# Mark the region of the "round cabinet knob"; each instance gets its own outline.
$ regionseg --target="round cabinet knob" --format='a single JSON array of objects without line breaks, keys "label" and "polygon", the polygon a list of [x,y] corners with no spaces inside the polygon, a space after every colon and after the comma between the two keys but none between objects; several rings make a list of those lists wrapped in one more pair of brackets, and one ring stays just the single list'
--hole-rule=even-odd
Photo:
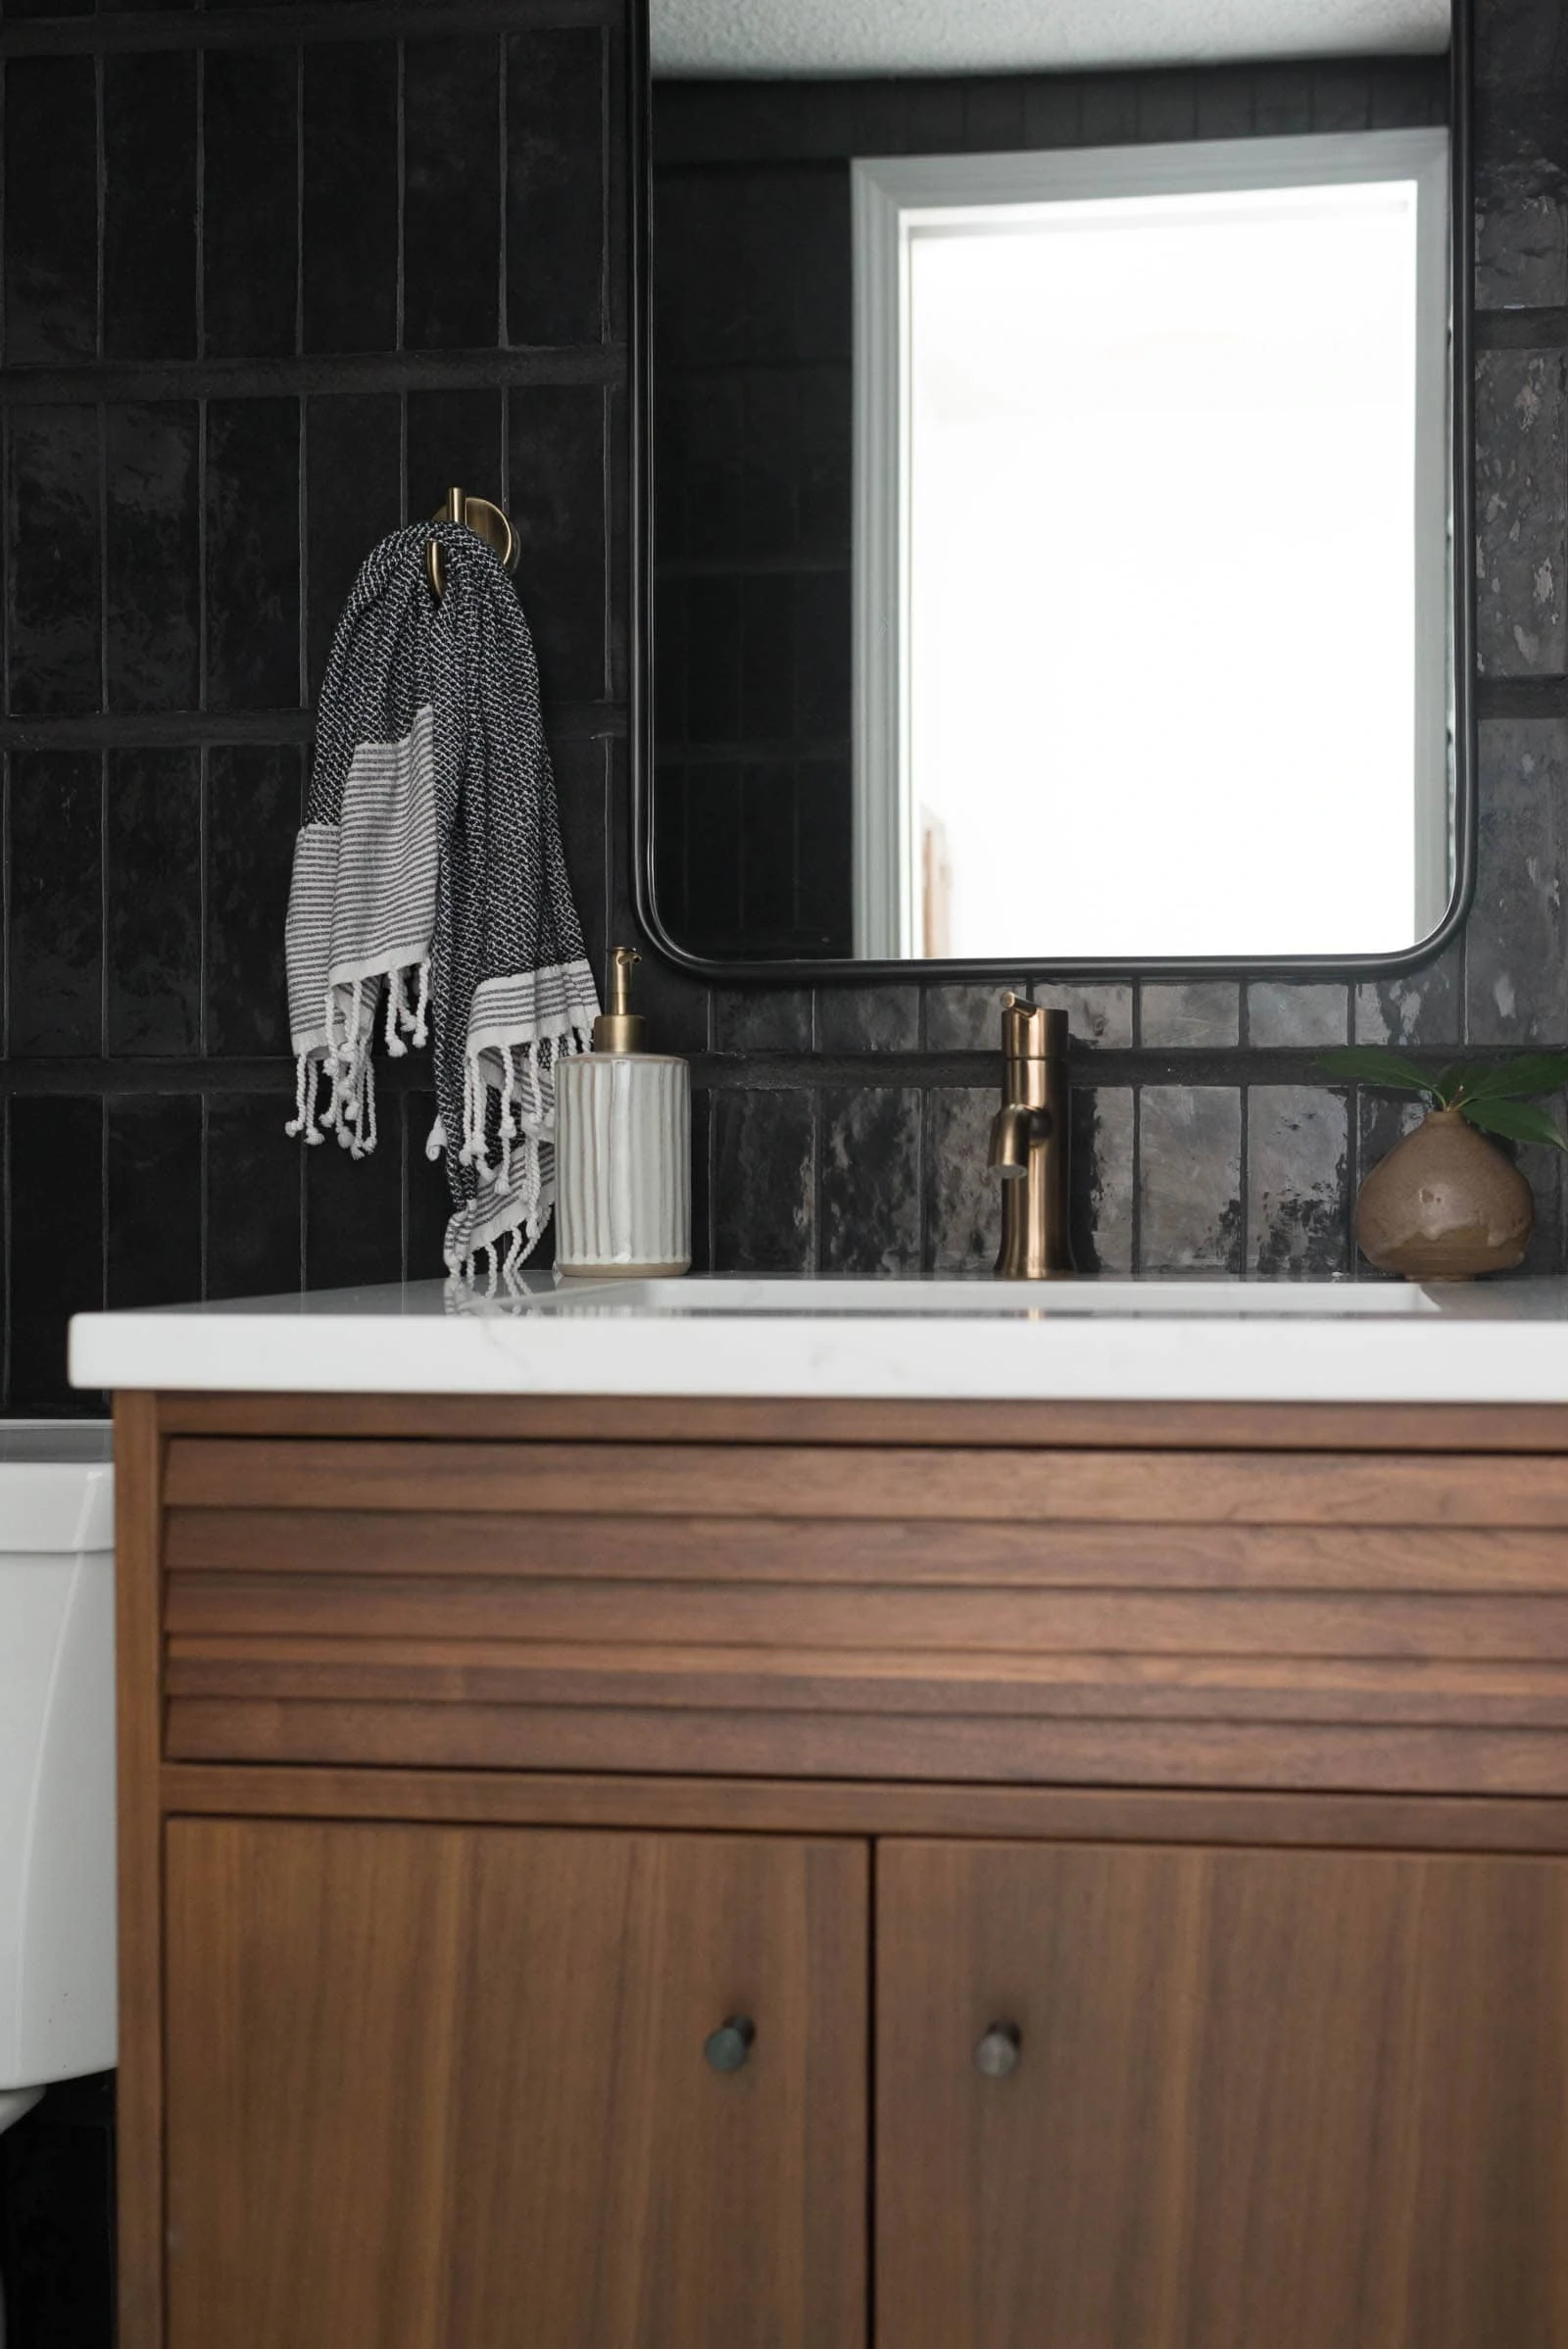
[{"label": "round cabinet knob", "polygon": [[998,2022],[990,2025],[976,2046],[974,2059],[977,2070],[986,2078],[1001,2079],[1008,2077],[1016,2070],[1021,2055],[1021,2032],[1015,2025],[1005,2022]]},{"label": "round cabinet knob", "polygon": [[729,2018],[705,2040],[703,2052],[706,2060],[714,2071],[723,2074],[735,2073],[747,2064],[756,2035],[756,2026],[749,2017],[738,2015]]}]

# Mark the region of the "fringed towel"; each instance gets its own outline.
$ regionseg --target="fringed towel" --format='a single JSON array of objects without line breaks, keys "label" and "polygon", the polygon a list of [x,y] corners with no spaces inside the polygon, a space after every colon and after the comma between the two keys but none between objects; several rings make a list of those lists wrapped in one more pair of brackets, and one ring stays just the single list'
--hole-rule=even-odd
[{"label": "fringed towel", "polygon": [[[554,1067],[557,1054],[586,1049],[598,1003],[562,854],[554,780],[541,723],[536,658],[519,603],[496,556],[462,524],[403,528],[383,541],[365,562],[336,628],[320,700],[307,818],[296,843],[286,934],[290,1019],[297,1068],[297,1114],[287,1130],[318,1145],[327,1131],[357,1158],[376,1148],[373,1046],[378,1019],[392,1056],[433,1039],[438,1118],[427,1150],[445,1155],[454,1207],[443,1251],[451,1274],[471,1276],[481,1249],[491,1250],[491,1277],[514,1274],[540,1236],[554,1200]],[[433,536],[443,548],[445,590],[436,604],[424,571],[425,549]]]}]

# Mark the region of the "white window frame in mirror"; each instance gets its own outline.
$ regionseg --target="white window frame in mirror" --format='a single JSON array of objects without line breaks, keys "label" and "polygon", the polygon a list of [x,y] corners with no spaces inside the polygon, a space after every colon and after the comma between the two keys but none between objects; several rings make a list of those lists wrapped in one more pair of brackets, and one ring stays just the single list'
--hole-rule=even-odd
[{"label": "white window frame in mirror", "polygon": [[1416,358],[1415,743],[1417,805],[1429,813],[1416,844],[1418,936],[1402,952],[1438,930],[1451,902],[1453,739],[1450,424],[1449,131],[1445,127],[1067,151],[855,160],[851,170],[854,265],[854,942],[857,960],[893,961],[920,956],[922,925],[909,783],[907,498],[909,424],[907,343],[909,242],[924,228],[948,226],[973,208],[1400,180],[1417,183]]}]

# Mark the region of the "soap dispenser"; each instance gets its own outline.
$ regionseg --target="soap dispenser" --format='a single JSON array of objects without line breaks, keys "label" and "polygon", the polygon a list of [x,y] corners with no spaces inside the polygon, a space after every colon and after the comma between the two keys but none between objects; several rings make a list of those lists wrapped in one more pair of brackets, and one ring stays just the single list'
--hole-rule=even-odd
[{"label": "soap dispenser", "polygon": [[644,1051],[645,1021],[629,1009],[631,971],[642,957],[627,948],[617,948],[612,956],[611,1008],[594,1021],[590,1053],[564,1056],[557,1067],[557,1124],[558,1269],[567,1275],[625,1278],[680,1275],[689,1270],[691,1259],[690,1070],[686,1059]]}]

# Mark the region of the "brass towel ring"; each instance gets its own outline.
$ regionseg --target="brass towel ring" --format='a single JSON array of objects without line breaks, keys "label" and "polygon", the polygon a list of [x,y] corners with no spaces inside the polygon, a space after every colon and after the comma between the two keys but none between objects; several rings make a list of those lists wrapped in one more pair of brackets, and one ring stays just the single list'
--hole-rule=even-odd
[{"label": "brass towel ring", "polygon": [[[465,524],[490,547],[509,573],[515,570],[520,550],[518,540],[503,509],[487,499],[466,496],[460,487],[450,488],[445,504],[430,517],[434,521],[452,521]],[[433,538],[425,548],[425,568],[433,593],[439,601],[444,588],[444,567],[441,548]]]}]

